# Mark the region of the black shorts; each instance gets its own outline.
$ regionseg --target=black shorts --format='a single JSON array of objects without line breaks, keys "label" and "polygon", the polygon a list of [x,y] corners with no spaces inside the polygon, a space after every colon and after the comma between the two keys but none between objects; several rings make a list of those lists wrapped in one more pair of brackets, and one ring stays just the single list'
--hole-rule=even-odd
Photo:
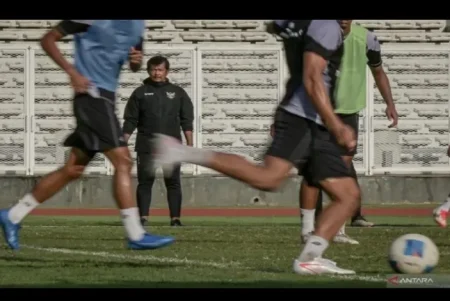
[{"label": "black shorts", "polygon": [[324,127],[312,121],[290,113],[279,107],[275,115],[274,126],[274,137],[266,155],[277,157],[287,160],[297,167],[303,166],[301,171],[308,174],[311,185],[319,185],[320,181],[330,178],[351,177],[351,173],[341,156],[341,151],[337,144],[333,141],[331,133]]},{"label": "black shorts", "polygon": [[127,146],[123,136],[123,132],[115,112],[115,97],[114,93],[100,89],[100,97],[96,98],[88,94],[76,94],[73,101],[73,108],[76,121],[76,128],[73,133],[68,136],[64,142],[64,146],[79,148],[87,154],[92,157],[99,152],[104,152],[111,149],[119,147]]},{"label": "black shorts", "polygon": [[[339,116],[343,123],[351,127],[355,132],[356,137],[358,138],[359,130],[359,113],[355,113],[351,114],[336,114]],[[351,151],[343,147],[339,146],[341,150],[341,155],[344,156],[355,156],[357,152],[357,147],[353,148],[355,149]],[[333,139],[336,143],[337,145],[337,143],[333,136]]]}]

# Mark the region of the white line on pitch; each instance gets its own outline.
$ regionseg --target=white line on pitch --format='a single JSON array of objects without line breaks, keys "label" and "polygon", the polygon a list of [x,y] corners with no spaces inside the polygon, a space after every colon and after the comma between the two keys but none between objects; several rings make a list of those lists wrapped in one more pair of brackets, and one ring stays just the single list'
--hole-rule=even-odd
[{"label": "white line on pitch", "polygon": [[229,268],[232,266],[238,266],[239,264],[235,262],[221,263],[210,262],[206,261],[183,259],[164,257],[159,257],[151,255],[133,255],[117,254],[106,252],[91,251],[81,250],[65,249],[61,248],[47,248],[35,246],[27,245],[23,245],[24,248],[32,249],[45,252],[65,254],[79,255],[99,257],[110,259],[133,260],[140,261],[144,261],[164,263],[181,264],[203,266],[213,267],[220,268]]},{"label": "white line on pitch", "polygon": [[337,275],[335,276],[331,276],[331,278],[337,278],[343,280],[356,280],[370,282],[386,282],[386,279],[382,278],[378,276],[367,276],[361,275],[363,276],[355,275]]},{"label": "white line on pitch", "polygon": [[[181,264],[203,266],[221,268],[227,269],[228,268],[235,267],[241,269],[249,269],[249,268],[242,266],[238,262],[218,263],[205,261],[162,257],[158,257],[150,255],[134,255],[116,254],[107,252],[103,252],[57,248],[49,248],[27,245],[23,245],[24,248],[54,253],[90,256],[111,259],[131,260],[164,263]],[[355,280],[371,282],[385,282],[386,280],[377,276],[341,275],[329,276],[329,277],[344,280]]]}]

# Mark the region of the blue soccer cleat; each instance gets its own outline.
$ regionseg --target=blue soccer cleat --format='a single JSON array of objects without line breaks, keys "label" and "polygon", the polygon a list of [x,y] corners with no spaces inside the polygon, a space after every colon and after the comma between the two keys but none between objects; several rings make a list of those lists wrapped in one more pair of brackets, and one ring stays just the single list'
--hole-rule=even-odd
[{"label": "blue soccer cleat", "polygon": [[147,233],[146,233],[142,239],[137,241],[128,240],[128,248],[134,250],[139,250],[156,249],[167,246],[173,243],[175,240],[174,238],[167,236],[162,236],[154,235]]},{"label": "blue soccer cleat", "polygon": [[10,209],[2,209],[4,210],[0,210],[0,225],[2,228],[5,239],[8,245],[11,249],[15,250],[19,249],[19,231],[21,227],[20,224],[15,224],[11,222],[8,216],[9,212]]}]

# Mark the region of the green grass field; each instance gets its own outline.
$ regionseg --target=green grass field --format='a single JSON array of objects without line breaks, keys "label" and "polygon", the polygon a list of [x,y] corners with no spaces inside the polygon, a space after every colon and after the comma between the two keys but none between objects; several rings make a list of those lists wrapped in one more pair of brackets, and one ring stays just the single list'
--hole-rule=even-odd
[{"label": "green grass field", "polygon": [[297,218],[184,218],[185,228],[172,228],[167,226],[167,218],[154,218],[149,228],[154,233],[174,235],[177,240],[174,245],[160,250],[148,251],[129,251],[124,248],[124,230],[118,217],[31,217],[27,219],[21,231],[21,241],[23,248],[16,253],[6,248],[2,239],[0,249],[0,287],[260,287],[386,287],[387,274],[392,274],[386,262],[387,250],[391,241],[399,235],[407,233],[420,233],[431,237],[437,244],[441,253],[440,263],[435,273],[450,273],[450,244],[448,230],[437,228],[429,218],[381,217],[370,217],[381,226],[368,229],[348,227],[347,233],[359,240],[361,245],[342,245],[332,244],[324,256],[344,267],[356,270],[358,275],[350,277],[305,277],[294,274],[291,268],[293,259],[300,253],[300,230]]}]

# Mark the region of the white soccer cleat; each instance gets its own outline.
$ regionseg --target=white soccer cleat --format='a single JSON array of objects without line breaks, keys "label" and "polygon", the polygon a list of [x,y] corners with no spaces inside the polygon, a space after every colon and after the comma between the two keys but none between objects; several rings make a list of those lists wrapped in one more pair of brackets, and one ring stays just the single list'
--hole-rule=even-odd
[{"label": "white soccer cleat", "polygon": [[353,275],[357,273],[352,270],[348,270],[337,267],[336,263],[330,260],[319,257],[311,261],[303,262],[297,259],[294,261],[293,268],[295,273],[302,275],[320,275],[324,274],[343,275]]},{"label": "white soccer cleat", "polygon": [[357,240],[353,239],[344,233],[339,233],[333,238],[333,242],[335,243],[350,244],[354,245],[358,245],[359,243]]},{"label": "white soccer cleat", "polygon": [[[358,245],[359,243],[357,240],[353,239],[344,233],[339,233],[333,238],[333,242],[335,243],[346,244]],[[304,234],[301,235],[301,237],[302,243],[306,243],[309,238],[312,234],[312,232]]]},{"label": "white soccer cleat", "polygon": [[354,227],[373,227],[375,224],[372,222],[366,220],[362,217],[351,222],[351,226]]},{"label": "white soccer cleat", "polygon": [[433,216],[434,220],[440,227],[445,228],[447,225],[447,219],[448,211],[445,210],[440,207],[439,207],[433,210]]},{"label": "white soccer cleat", "polygon": [[154,164],[157,166],[162,166],[163,170],[171,174],[176,164],[181,162],[180,158],[181,160],[184,151],[181,146],[182,146],[178,140],[172,137],[166,135],[160,134],[155,134],[153,141],[154,155],[153,153]]}]

